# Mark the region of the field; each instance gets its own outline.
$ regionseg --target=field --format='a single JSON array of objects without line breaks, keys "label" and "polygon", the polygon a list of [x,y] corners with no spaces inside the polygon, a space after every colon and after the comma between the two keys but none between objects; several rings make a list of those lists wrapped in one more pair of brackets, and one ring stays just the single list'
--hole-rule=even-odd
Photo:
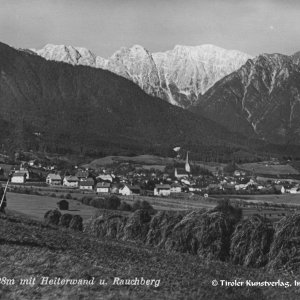
[{"label": "field", "polygon": [[284,165],[274,164],[267,162],[260,162],[258,163],[254,163],[240,164],[239,167],[245,170],[252,172],[253,171],[253,169],[256,174],[277,175],[288,175],[286,174],[293,175],[297,175],[300,173],[294,168],[288,164]]},{"label": "field", "polygon": [[262,203],[267,202],[273,204],[278,204],[295,205],[299,205],[300,207],[300,194],[290,194],[286,193],[288,194],[281,194],[275,195],[277,194],[261,195],[230,195],[228,196],[232,199],[239,199],[250,202],[255,202]]},{"label": "field", "polygon": [[[254,214],[258,214],[268,218],[272,220],[278,220],[284,216],[300,210],[300,194],[284,194],[276,195],[227,195],[230,199],[235,200],[242,200],[244,203],[242,207],[243,211],[243,216],[248,217]],[[221,195],[215,195],[213,196],[216,200],[224,197]]]},{"label": "field", "polygon": [[[286,194],[281,195],[225,195],[232,200],[243,200],[242,208],[244,217],[248,217],[254,214],[258,214],[274,220],[278,220],[284,216],[293,213],[298,206],[300,211],[300,195]],[[223,199],[224,195],[216,195],[209,198],[204,198],[200,196],[183,193],[174,197],[152,197],[135,195],[129,196],[118,196],[124,201],[131,205],[136,201],[147,201],[157,210],[173,210],[177,211],[186,210],[195,210],[203,208],[210,209],[217,205],[218,200]],[[44,191],[45,195],[33,195],[14,193],[10,192],[7,196],[8,202],[8,208],[14,211],[28,215],[38,220],[42,220],[45,212],[51,209],[57,208],[57,202],[71,190],[66,190],[65,193],[61,192],[49,193],[45,192],[48,189],[39,189]],[[72,198],[76,198],[79,200],[68,199],[70,206],[68,213],[81,215],[85,219],[92,217],[97,209],[91,206],[83,205],[80,200],[83,196],[98,197],[106,196],[105,194],[99,195],[92,193],[84,194],[74,189],[70,195]],[[50,197],[49,194],[55,195],[57,197]]]},{"label": "field", "polygon": [[[15,284],[0,285],[0,299],[28,299],[32,300],[49,299],[187,299],[237,299],[298,299],[300,295],[300,288],[293,286],[294,279],[300,279],[294,276],[281,273],[267,273],[263,269],[257,270],[214,261],[204,260],[198,257],[185,254],[174,254],[130,242],[114,241],[104,239],[98,240],[83,233],[46,226],[19,216],[9,216],[8,220],[0,217],[1,254],[0,259],[1,275],[15,280]],[[212,280],[222,280],[233,281],[236,279],[240,281],[282,281],[291,283],[291,288],[277,287],[249,287],[212,286]],[[95,284],[90,286],[50,285],[41,285],[42,276],[52,278],[94,280]],[[113,284],[116,276],[125,279],[154,279],[158,286],[135,285],[131,286]],[[35,283],[31,285],[20,285],[20,279],[28,279],[35,278]],[[100,279],[104,285],[99,285]]]},{"label": "field", "polygon": [[[57,203],[60,199],[59,196],[65,193],[55,193],[56,197],[52,197],[44,195],[32,195],[15,193],[9,192],[7,196],[8,209],[20,212],[42,221],[45,212],[51,209],[57,208]],[[137,200],[143,201],[144,200],[148,201],[156,210],[188,210],[214,207],[216,204],[215,200],[210,201],[202,199],[204,197],[186,198],[175,199],[173,198],[149,197],[143,196],[118,196],[123,200],[130,204]],[[70,209],[68,213],[81,215],[85,219],[94,215],[96,208],[90,206],[84,205],[78,200],[67,199],[70,205]],[[86,195],[93,197],[100,196],[95,194],[85,194],[75,191],[70,195],[79,199]]]},{"label": "field", "polygon": [[153,155],[140,155],[138,156],[131,157],[127,156],[106,156],[106,157],[94,160],[87,164],[84,164],[83,167],[88,168],[92,168],[97,169],[97,168],[113,164],[114,163],[130,162],[132,163],[145,165],[152,166],[164,166],[168,164],[172,164],[174,159],[170,158],[166,158]]},{"label": "field", "polygon": [[[39,196],[23,194],[15,193],[7,193],[7,209],[15,211],[27,215],[34,219],[39,220],[43,220],[44,215],[46,211],[51,210],[57,208],[57,202],[61,199],[51,197],[43,196]],[[70,206],[69,207],[68,213],[73,214],[80,215],[84,219],[90,218],[95,213],[96,209],[93,207],[84,205],[80,202],[75,200],[68,200]]]}]

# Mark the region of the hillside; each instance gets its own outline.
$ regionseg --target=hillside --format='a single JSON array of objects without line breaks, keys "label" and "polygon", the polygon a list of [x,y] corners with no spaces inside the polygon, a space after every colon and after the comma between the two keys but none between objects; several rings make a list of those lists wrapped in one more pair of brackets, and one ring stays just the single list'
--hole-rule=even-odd
[{"label": "hillside", "polygon": [[104,154],[159,153],[166,154],[173,145],[183,145],[187,144],[198,151],[215,146],[223,149],[225,145],[239,144],[242,137],[232,134],[227,130],[210,120],[195,115],[182,109],[171,105],[160,99],[149,96],[133,83],[108,71],[84,66],[74,66],[65,63],[48,61],[34,54],[16,50],[4,44],[0,44],[0,99],[1,109],[0,116],[1,144],[5,147],[10,149],[21,148],[52,152],[67,153],[78,153],[102,156]]},{"label": "hillside", "polygon": [[[277,273],[270,274],[262,270],[257,270],[215,261],[204,260],[198,257],[180,253],[171,253],[134,243],[95,238],[83,233],[47,226],[41,223],[14,216],[5,217],[0,217],[1,271],[7,278],[16,280],[14,285],[2,285],[0,297],[4,299],[69,299],[73,298],[88,299],[218,299],[296,299],[299,295],[297,287],[286,288],[282,287],[230,287],[212,286],[212,280],[244,281],[248,280],[257,281],[285,281],[293,282],[293,277]],[[80,279],[91,280],[94,276],[96,284],[100,279],[107,281],[107,285],[101,286],[97,284],[90,286],[54,285],[40,285],[43,276],[53,279],[57,277],[68,279]],[[134,277],[160,280],[159,286],[125,286],[112,284],[115,277],[127,279],[134,279]],[[20,278],[37,278],[34,285],[19,285]]]},{"label": "hillside", "polygon": [[240,132],[249,136],[256,136],[275,144],[288,144],[300,145],[300,69],[298,63],[299,54],[292,56],[287,56],[279,54],[263,54],[252,60],[248,60],[240,69],[222,79],[218,82],[201,97],[199,102],[192,110],[213,120],[233,131]]}]

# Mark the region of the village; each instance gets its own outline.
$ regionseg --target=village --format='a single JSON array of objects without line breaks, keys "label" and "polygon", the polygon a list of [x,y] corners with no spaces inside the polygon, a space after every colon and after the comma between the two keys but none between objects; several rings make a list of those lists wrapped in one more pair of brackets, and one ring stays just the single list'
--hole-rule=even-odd
[{"label": "village", "polygon": [[[157,196],[166,197],[182,193],[190,193],[197,194],[207,197],[213,195],[253,195],[276,194],[300,194],[300,181],[297,174],[292,176],[266,175],[257,172],[253,169],[243,169],[238,165],[233,162],[221,167],[209,170],[203,167],[196,166],[189,161],[188,151],[184,161],[170,165],[158,169],[152,168],[144,168],[140,165],[126,162],[94,169],[90,167],[86,168],[74,166],[67,170],[54,165],[43,166],[43,164],[35,160],[21,161],[20,165],[11,167],[9,171],[4,172],[3,165],[0,168],[0,172],[3,181],[6,180],[5,175],[10,174],[10,181],[11,185],[43,185],[51,187],[60,188],[77,189],[83,192],[102,194],[115,194],[125,196],[135,195],[148,196]],[[273,161],[273,166],[277,167],[278,163]]]}]

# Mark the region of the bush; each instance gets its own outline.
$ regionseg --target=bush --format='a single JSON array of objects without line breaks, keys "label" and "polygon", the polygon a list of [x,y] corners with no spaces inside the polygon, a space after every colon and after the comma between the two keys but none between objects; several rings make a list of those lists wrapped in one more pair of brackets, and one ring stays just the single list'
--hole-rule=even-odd
[{"label": "bush", "polygon": [[132,207],[132,211],[135,211],[140,209],[147,210],[150,214],[154,214],[156,212],[152,205],[148,202],[144,200],[141,202],[140,200],[136,200],[133,204]]},{"label": "bush", "polygon": [[58,204],[60,210],[68,210],[69,208],[69,202],[65,200],[62,200],[56,203]]},{"label": "bush", "polygon": [[84,196],[81,200],[81,202],[85,205],[90,205],[90,202],[93,198],[89,196]]},{"label": "bush", "polygon": [[116,196],[111,196],[107,198],[96,198],[92,199],[89,203],[89,205],[98,208],[114,210],[117,210],[120,206],[121,202],[119,198]]},{"label": "bush", "polygon": [[122,211],[131,211],[132,209],[131,205],[124,201],[122,201],[118,209]]},{"label": "bush", "polygon": [[141,201],[139,200],[135,200],[132,206],[132,211],[136,211],[136,210],[140,209],[141,205]]},{"label": "bush", "polygon": [[121,202],[120,198],[115,195],[111,195],[109,198],[105,198],[108,199],[108,207],[106,208],[114,210],[118,209],[119,205],[120,207]]},{"label": "bush", "polygon": [[141,209],[146,210],[151,214],[154,214],[156,212],[152,205],[148,202],[144,200],[141,202]]},{"label": "bush", "polygon": [[217,206],[212,210],[215,211],[222,212],[227,215],[231,216],[236,223],[242,219],[242,209],[239,207],[231,205],[229,199],[221,199],[220,201],[219,199]]},{"label": "bush", "polygon": [[106,202],[105,200],[107,199],[101,198],[96,198],[92,199],[89,203],[89,205],[94,207],[97,208],[107,208],[107,204],[104,202]]},{"label": "bush", "polygon": [[65,198],[68,199],[72,199],[72,195],[69,193],[67,194],[66,194]]}]

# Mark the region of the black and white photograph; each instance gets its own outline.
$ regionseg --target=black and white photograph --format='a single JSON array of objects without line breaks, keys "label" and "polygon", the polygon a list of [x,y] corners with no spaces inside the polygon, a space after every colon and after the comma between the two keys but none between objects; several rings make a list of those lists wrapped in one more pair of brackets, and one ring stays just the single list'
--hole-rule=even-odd
[{"label": "black and white photograph", "polygon": [[223,300],[300,300],[300,1],[294,0],[0,0],[0,300]]}]

